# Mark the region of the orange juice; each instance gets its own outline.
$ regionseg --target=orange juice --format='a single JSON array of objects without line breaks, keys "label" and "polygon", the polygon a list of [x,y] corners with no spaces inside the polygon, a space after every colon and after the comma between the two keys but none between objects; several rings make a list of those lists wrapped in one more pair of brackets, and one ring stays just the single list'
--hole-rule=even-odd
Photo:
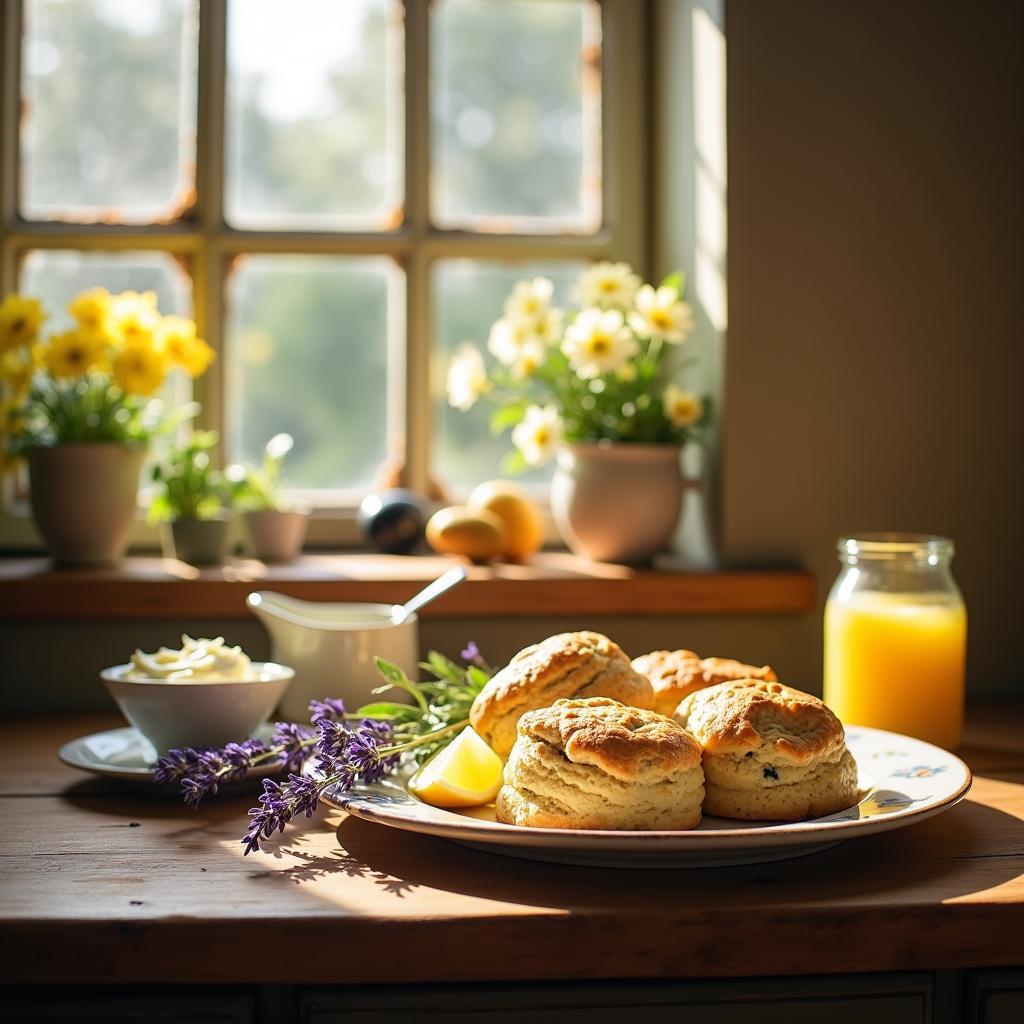
[{"label": "orange juice", "polygon": [[824,700],[845,724],[870,726],[910,735],[949,749],[959,744],[963,726],[966,611],[958,595],[857,591],[832,595],[825,608],[825,631]]}]

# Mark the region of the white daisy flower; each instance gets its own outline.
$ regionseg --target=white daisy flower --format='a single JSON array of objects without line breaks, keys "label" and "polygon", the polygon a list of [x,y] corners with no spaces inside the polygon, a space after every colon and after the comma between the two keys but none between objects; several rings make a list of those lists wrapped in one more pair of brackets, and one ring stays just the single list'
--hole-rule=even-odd
[{"label": "white daisy flower", "polygon": [[488,349],[502,365],[513,366],[519,358],[523,348],[530,345],[543,344],[542,339],[537,335],[534,322],[521,319],[502,318],[492,325],[488,340]]},{"label": "white daisy flower", "polygon": [[617,372],[639,349],[636,339],[625,325],[622,312],[618,310],[602,310],[593,308],[582,311],[567,329],[561,348],[575,371],[583,379],[595,378],[604,374]]},{"label": "white daisy flower", "polygon": [[526,462],[532,466],[538,466],[548,461],[554,453],[564,437],[564,424],[555,407],[550,405],[543,407],[532,405],[526,408],[523,420],[514,427],[511,437],[513,444],[521,451]]},{"label": "white daisy flower", "polygon": [[594,264],[583,273],[579,279],[573,295],[583,307],[612,308],[625,308],[631,306],[641,282],[640,277],[634,273],[630,265],[624,262],[614,263],[605,261]]},{"label": "white daisy flower", "polygon": [[692,426],[702,419],[704,412],[704,404],[701,398],[694,393],[685,391],[674,384],[669,384],[664,391],[662,401],[666,417],[675,427],[684,428]]},{"label": "white daisy flower", "polygon": [[548,311],[553,293],[553,281],[542,277],[536,277],[530,281],[524,280],[517,282],[504,307],[506,319],[536,321]]},{"label": "white daisy flower", "polygon": [[486,392],[490,385],[482,356],[478,350],[470,343],[463,343],[456,350],[449,364],[446,379],[448,401],[451,406],[462,411],[467,411],[474,405],[478,398]]},{"label": "white daisy flower", "polygon": [[689,304],[679,299],[678,291],[671,287],[661,287],[656,290],[650,285],[643,285],[636,294],[635,309],[629,316],[630,327],[641,337],[659,337],[669,342],[681,343],[694,328],[693,312]]}]

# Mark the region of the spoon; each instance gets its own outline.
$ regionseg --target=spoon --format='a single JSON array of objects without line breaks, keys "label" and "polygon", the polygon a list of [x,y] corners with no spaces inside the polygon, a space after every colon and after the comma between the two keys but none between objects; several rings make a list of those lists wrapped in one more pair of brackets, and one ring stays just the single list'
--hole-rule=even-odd
[{"label": "spoon", "polygon": [[412,614],[466,579],[468,575],[467,569],[463,566],[458,566],[448,571],[432,582],[401,606],[394,605],[391,612],[391,622],[396,625],[403,623]]}]

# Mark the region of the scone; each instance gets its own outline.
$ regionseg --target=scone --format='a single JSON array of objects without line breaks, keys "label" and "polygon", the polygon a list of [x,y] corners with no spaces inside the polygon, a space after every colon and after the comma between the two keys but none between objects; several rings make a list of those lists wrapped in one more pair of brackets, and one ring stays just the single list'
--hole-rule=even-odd
[{"label": "scone", "polygon": [[690,734],[673,721],[654,712],[630,707],[605,697],[556,701],[552,706],[527,713],[519,720],[517,738],[504,770],[504,783],[495,802],[498,822],[544,828],[636,830],[678,830],[694,828],[700,821],[704,791],[700,747]]},{"label": "scone", "polygon": [[674,719],[691,732],[703,748],[703,764],[706,781],[704,814],[752,820],[796,821],[823,816],[853,805],[858,799],[857,767],[846,746],[843,726],[831,710],[818,698],[771,681],[746,680],[722,683],[693,693],[680,703]]},{"label": "scone", "polygon": [[631,667],[628,657],[613,641],[599,633],[585,631],[556,635],[521,651],[485,685],[474,701],[470,714],[471,725],[501,757],[506,757],[516,739],[516,725],[520,717],[528,711],[549,706],[560,698],[600,696],[610,697],[625,704],[648,709],[653,707],[653,690],[650,681]]},{"label": "scone", "polygon": [[702,658],[693,651],[680,649],[672,651],[661,650],[652,652],[633,659],[633,668],[650,679],[654,688],[655,710],[670,717],[682,699],[696,691],[722,682],[750,678],[777,681],[776,673],[768,666],[756,667],[733,660],[713,657]]}]

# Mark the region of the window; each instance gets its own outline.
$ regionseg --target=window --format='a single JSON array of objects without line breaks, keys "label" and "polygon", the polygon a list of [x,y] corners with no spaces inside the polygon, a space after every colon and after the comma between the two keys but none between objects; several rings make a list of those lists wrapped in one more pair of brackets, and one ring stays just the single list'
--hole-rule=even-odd
[{"label": "window", "polygon": [[451,414],[443,402],[444,362],[452,346],[467,339],[482,343],[512,279],[543,271],[563,287],[586,261],[622,257],[645,269],[643,95],[636,70],[642,63],[644,20],[629,0],[293,0],[24,0],[4,5],[0,292],[19,288],[40,296],[58,316],[71,293],[84,286],[157,290],[162,310],[192,313],[219,357],[212,371],[197,381],[201,425],[221,432],[223,460],[254,459],[269,436],[285,429],[297,438],[286,482],[327,510],[315,539],[344,538],[345,513],[390,464],[417,490],[436,480],[455,492],[496,471],[501,447],[477,416]]}]

